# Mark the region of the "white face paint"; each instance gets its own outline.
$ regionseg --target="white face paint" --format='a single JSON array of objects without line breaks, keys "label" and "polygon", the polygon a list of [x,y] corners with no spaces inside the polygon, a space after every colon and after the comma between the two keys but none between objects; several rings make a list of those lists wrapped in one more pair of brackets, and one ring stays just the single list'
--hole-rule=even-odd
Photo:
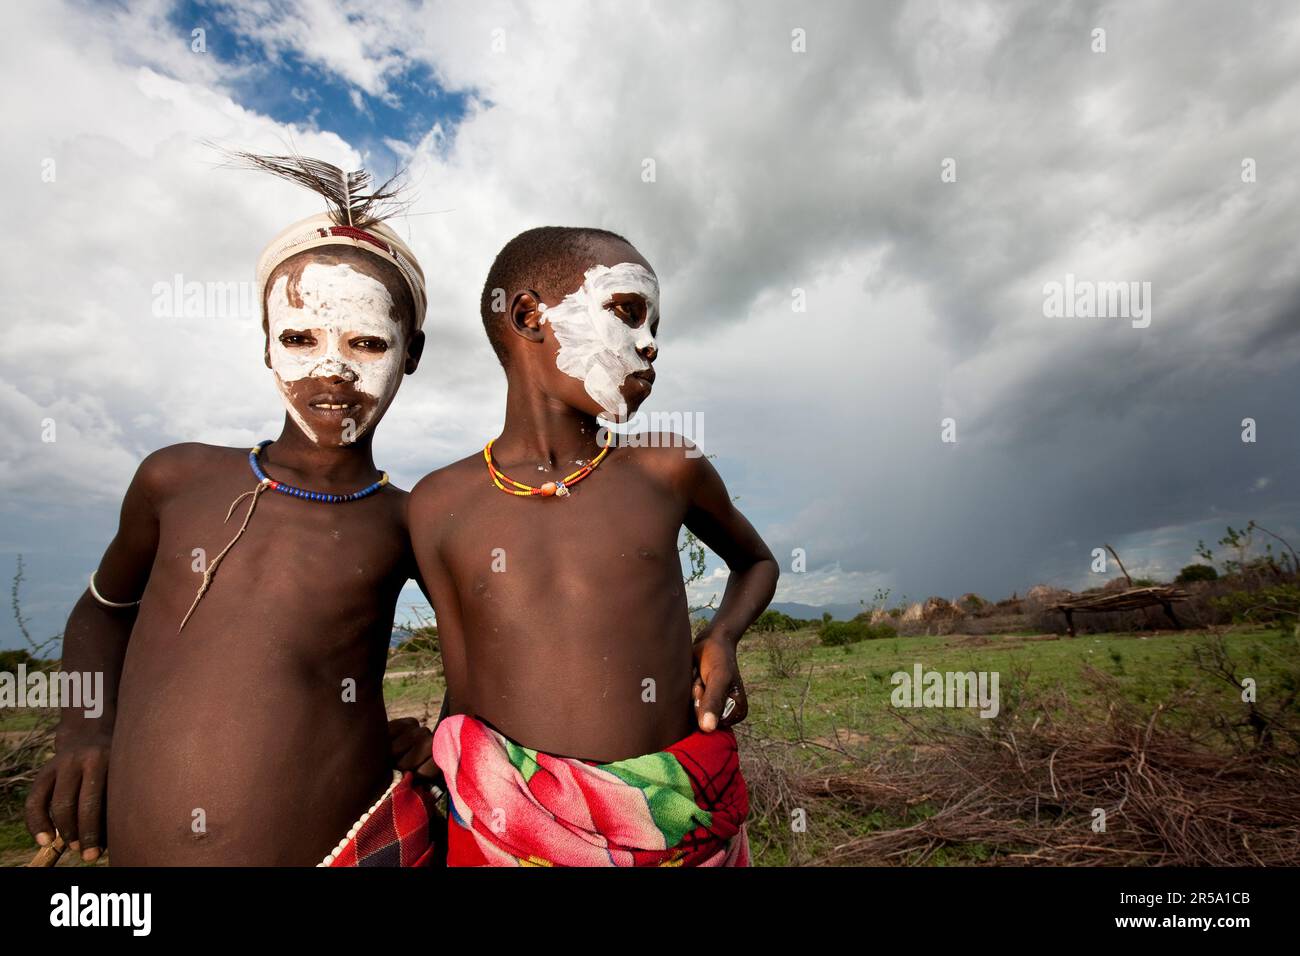
[{"label": "white face paint", "polygon": [[383,283],[345,263],[333,264],[310,262],[303,269],[293,299],[287,274],[274,280],[267,299],[270,363],[290,415],[309,438],[318,443],[346,444],[359,438],[388,407],[400,384],[405,364],[406,335],[395,315],[394,301]]},{"label": "white face paint", "polygon": [[[611,266],[597,265],[585,272],[583,285],[552,308],[544,308],[543,321],[550,323],[560,347],[557,356],[557,365],[561,371],[583,381],[587,392],[610,417],[615,416],[622,402],[621,388],[628,375],[651,367],[637,352],[656,345],[651,329],[658,315],[659,293],[657,278],[643,265],[625,262]],[[620,294],[641,294],[647,305],[644,323],[632,329],[612,308],[611,297]]]}]

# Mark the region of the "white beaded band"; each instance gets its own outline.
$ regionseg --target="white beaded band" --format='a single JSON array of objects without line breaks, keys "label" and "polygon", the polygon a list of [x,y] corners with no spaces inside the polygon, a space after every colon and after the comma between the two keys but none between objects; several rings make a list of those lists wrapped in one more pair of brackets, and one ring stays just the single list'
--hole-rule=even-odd
[{"label": "white beaded band", "polygon": [[334,850],[329,853],[317,867],[330,867],[337,857],[356,836],[362,827],[385,800],[387,800],[403,777],[402,771],[394,770],[392,782],[387,789],[371,807],[357,821],[349,830],[343,839]]},{"label": "white beaded band", "polygon": [[125,609],[135,607],[141,604],[139,600],[128,602],[113,602],[103,597],[98,591],[96,587],[95,581],[97,570],[91,573],[89,580],[89,589],[92,596],[99,604],[107,608],[114,609]]},{"label": "white beaded band", "polygon": [[[391,794],[402,779],[404,775],[400,770],[393,770],[393,781],[385,792],[353,826],[336,848],[317,864],[317,868],[330,867],[337,857],[356,836],[361,828]],[[431,793],[435,801],[441,798],[443,791],[438,786],[431,786]]]}]

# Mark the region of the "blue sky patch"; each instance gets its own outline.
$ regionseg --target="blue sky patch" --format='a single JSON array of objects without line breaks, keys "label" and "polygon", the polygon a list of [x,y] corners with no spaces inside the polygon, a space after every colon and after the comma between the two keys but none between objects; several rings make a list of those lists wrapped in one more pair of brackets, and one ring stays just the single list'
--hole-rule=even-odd
[{"label": "blue sky patch", "polygon": [[468,111],[471,94],[444,90],[429,66],[404,59],[399,71],[386,75],[386,96],[373,96],[317,63],[309,62],[294,50],[270,50],[259,40],[235,31],[236,21],[225,4],[187,0],[174,7],[168,19],[184,38],[196,27],[205,28],[207,55],[233,67],[223,85],[239,105],[276,120],[336,133],[366,156],[368,166],[380,177],[388,175],[399,161],[383,140],[388,138],[414,144],[436,125],[441,125],[448,146],[454,137],[454,129]]}]

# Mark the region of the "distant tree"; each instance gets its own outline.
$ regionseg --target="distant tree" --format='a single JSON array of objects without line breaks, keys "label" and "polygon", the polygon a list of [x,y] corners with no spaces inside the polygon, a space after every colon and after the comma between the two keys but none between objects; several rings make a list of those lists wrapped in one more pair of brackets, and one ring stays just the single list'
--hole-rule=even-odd
[{"label": "distant tree", "polygon": [[798,629],[798,623],[788,615],[776,610],[768,609],[759,616],[750,628],[756,632],[763,633],[786,632]]},{"label": "distant tree", "polygon": [[1194,563],[1186,566],[1181,569],[1175,580],[1176,584],[1187,584],[1202,581],[1213,581],[1218,579],[1218,571],[1210,564]]}]

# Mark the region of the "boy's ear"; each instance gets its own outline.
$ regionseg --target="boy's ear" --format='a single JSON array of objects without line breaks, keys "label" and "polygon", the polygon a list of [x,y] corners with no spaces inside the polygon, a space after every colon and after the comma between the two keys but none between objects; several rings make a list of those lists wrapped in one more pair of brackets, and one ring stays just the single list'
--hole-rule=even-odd
[{"label": "boy's ear", "polygon": [[541,303],[540,298],[534,291],[529,290],[517,293],[512,303],[509,318],[509,323],[512,330],[530,341],[539,342],[543,340],[541,325],[544,312],[540,307]]},{"label": "boy's ear", "polygon": [[406,348],[405,374],[412,374],[417,368],[424,349],[426,339],[422,330],[416,330],[411,338]]}]

